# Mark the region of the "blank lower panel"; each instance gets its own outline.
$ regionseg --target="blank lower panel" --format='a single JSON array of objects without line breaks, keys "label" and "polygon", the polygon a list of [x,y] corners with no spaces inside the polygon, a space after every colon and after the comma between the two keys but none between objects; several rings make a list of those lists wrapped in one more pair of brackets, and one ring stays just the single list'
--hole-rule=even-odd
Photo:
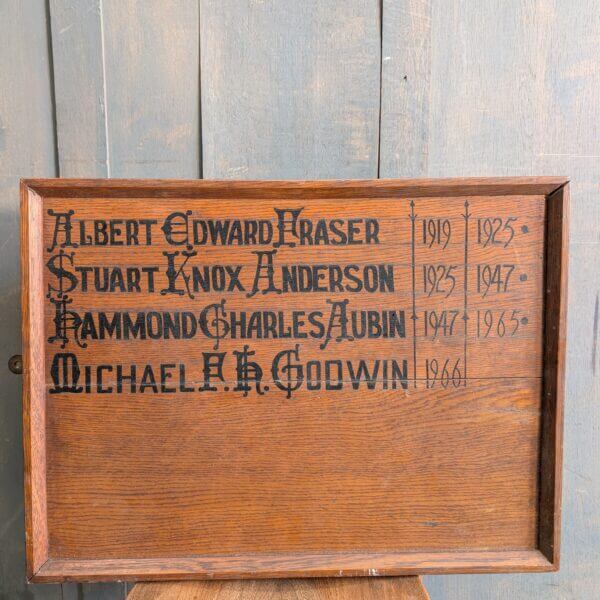
[{"label": "blank lower panel", "polygon": [[48,399],[48,518],[50,553],[52,558],[171,557],[200,554],[331,551],[374,550],[404,551],[458,549],[533,549],[536,543],[541,380],[537,379],[468,380],[466,396],[464,386],[414,391],[411,387],[384,392],[363,390],[358,395],[340,391],[297,392],[291,401],[284,394],[241,397],[239,393],[172,395],[54,395]]}]

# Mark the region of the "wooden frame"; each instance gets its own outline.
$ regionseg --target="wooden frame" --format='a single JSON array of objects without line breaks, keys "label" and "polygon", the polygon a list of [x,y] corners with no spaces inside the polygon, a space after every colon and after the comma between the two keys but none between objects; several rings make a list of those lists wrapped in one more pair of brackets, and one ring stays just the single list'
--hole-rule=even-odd
[{"label": "wooden frame", "polygon": [[[27,577],[33,582],[96,581],[111,579],[164,580],[211,578],[322,577],[326,576],[401,575],[436,573],[475,573],[523,571],[552,571],[559,568],[562,449],[566,323],[569,181],[561,177],[524,178],[305,182],[251,182],[140,180],[75,180],[45,179],[23,180],[21,186],[21,239],[24,377],[23,382],[23,424],[24,428]],[[43,269],[41,228],[43,200],[54,197],[135,197],[269,198],[298,198],[305,194],[318,198],[376,198],[483,195],[544,195],[546,199],[547,228],[545,242],[545,319],[540,481],[538,549],[534,550],[443,552],[366,553],[329,552],[286,555],[279,553],[250,556],[231,555],[167,558],[76,560],[52,557],[46,518],[45,394],[44,351]]]}]

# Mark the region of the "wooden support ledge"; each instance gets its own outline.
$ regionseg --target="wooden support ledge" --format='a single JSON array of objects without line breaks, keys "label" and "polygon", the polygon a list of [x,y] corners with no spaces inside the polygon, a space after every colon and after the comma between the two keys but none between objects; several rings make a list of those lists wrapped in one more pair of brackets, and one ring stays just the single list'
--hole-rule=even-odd
[{"label": "wooden support ledge", "polygon": [[402,577],[315,579],[284,579],[207,581],[187,582],[159,582],[137,583],[129,595],[127,600],[309,600],[430,600],[419,576]]}]

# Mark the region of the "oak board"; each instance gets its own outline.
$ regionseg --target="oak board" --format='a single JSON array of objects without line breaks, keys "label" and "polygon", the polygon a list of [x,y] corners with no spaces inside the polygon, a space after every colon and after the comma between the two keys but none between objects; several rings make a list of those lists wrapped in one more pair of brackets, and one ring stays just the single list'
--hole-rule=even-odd
[{"label": "oak board", "polygon": [[26,513],[28,577],[37,582],[63,581],[374,575],[556,570],[559,558],[568,192],[565,178],[541,178],[280,182],[28,179],[22,182],[22,243]]}]

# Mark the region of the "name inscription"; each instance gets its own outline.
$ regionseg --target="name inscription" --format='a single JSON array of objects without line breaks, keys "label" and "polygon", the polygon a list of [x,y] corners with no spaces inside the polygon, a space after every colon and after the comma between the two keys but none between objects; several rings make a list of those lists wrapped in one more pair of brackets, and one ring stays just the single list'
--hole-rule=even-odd
[{"label": "name inscription", "polygon": [[[47,342],[50,348],[47,369],[50,394],[209,394],[230,392],[243,395],[277,393],[290,400],[297,391],[320,392],[466,387],[470,377],[492,377],[494,373],[469,371],[510,343],[526,350],[539,343],[530,322],[538,306],[531,302],[532,276],[537,289],[541,272],[542,219],[510,202],[497,213],[487,199],[465,199],[448,206],[433,199],[385,201],[385,209],[363,201],[349,201],[346,206],[330,204],[322,212],[317,201],[258,202],[248,208],[232,205],[221,215],[217,204],[191,200],[191,209],[134,201],[129,214],[102,216],[101,200],[72,208],[64,199],[45,211],[44,232]],[[540,264],[520,264],[520,247],[540,251]],[[244,217],[255,210],[257,218]]]}]

